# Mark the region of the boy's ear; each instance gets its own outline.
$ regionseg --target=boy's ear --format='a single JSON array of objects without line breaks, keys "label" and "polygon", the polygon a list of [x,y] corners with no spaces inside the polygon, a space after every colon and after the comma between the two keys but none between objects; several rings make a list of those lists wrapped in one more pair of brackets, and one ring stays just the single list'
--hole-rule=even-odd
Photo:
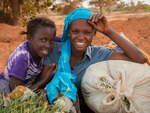
[{"label": "boy's ear", "polygon": [[31,36],[27,36],[28,43],[29,42],[31,42]]}]

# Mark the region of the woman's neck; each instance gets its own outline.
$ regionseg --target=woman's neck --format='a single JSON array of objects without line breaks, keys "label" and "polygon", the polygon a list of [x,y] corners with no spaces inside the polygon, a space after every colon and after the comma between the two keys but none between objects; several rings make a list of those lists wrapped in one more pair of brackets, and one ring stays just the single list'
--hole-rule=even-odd
[{"label": "woman's neck", "polygon": [[72,50],[70,58],[70,66],[72,67],[77,64],[77,63],[82,61],[84,57],[85,51],[84,53],[82,52],[73,52]]}]

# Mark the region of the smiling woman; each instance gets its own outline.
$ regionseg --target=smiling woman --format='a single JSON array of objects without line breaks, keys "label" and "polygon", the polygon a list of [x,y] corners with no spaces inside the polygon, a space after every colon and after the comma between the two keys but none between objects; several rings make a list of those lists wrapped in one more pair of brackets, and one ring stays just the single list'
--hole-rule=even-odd
[{"label": "smiling woman", "polygon": [[[132,43],[128,40],[122,37],[113,30],[108,24],[106,17],[102,14],[93,14],[89,9],[83,8],[78,8],[80,9],[76,9],[69,14],[66,18],[64,22],[64,26],[63,35],[61,41],[65,43],[55,43],[54,49],[48,55],[44,60],[44,65],[43,70],[47,67],[52,63],[58,63],[58,69],[54,77],[50,83],[48,83],[47,88],[47,95],[50,103],[53,104],[57,96],[58,90],[60,90],[60,93],[71,99],[72,101],[76,101],[76,94],[80,95],[79,96],[81,112],[86,113],[92,112],[85,103],[81,92],[81,81],[86,70],[90,65],[99,62],[110,60],[126,60],[134,62],[143,63],[147,62],[145,57],[139,49]],[[96,34],[96,32],[98,32],[102,33],[108,37],[116,43],[123,51],[116,51],[115,49],[107,48],[104,46],[95,46],[91,45],[91,43]],[[41,76],[46,74],[47,72],[46,71],[42,71]],[[65,94],[66,88],[70,88],[70,90]]]}]

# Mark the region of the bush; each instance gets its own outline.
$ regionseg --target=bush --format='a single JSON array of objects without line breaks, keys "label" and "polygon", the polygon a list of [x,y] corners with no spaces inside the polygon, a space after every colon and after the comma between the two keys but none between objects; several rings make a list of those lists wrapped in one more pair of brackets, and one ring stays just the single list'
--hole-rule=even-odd
[{"label": "bush", "polygon": [[[50,112],[48,113],[53,113],[57,111],[61,113],[64,113],[64,106],[61,105],[62,98],[61,100],[60,98],[59,102],[58,102],[54,105],[50,105],[45,101],[42,100],[42,98],[46,95],[42,94],[38,97],[36,96],[32,96],[31,98],[31,96],[22,101],[21,99],[26,95],[22,95],[20,98],[20,96],[16,96],[13,100],[12,102],[11,100],[7,106],[4,106],[4,103],[8,101],[0,94],[0,112],[3,113],[45,113]],[[61,97],[63,98],[65,96]]]}]

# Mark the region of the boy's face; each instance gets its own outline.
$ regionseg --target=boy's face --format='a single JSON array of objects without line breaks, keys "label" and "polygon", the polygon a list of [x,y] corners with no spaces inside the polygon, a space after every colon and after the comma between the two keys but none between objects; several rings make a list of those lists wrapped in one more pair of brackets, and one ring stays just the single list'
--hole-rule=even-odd
[{"label": "boy's face", "polygon": [[95,35],[95,31],[92,27],[87,21],[86,19],[76,19],[78,20],[74,20],[73,23],[72,21],[69,27],[69,32],[71,44],[72,49],[77,51],[81,51],[85,52],[87,48],[91,43],[93,38]]},{"label": "boy's face", "polygon": [[39,26],[41,27],[37,28],[33,36],[28,39],[29,42],[31,46],[30,47],[31,52],[35,59],[36,58],[42,58],[46,57],[49,53],[54,47],[54,41],[56,34],[56,30],[53,28],[52,28],[45,26]]}]

